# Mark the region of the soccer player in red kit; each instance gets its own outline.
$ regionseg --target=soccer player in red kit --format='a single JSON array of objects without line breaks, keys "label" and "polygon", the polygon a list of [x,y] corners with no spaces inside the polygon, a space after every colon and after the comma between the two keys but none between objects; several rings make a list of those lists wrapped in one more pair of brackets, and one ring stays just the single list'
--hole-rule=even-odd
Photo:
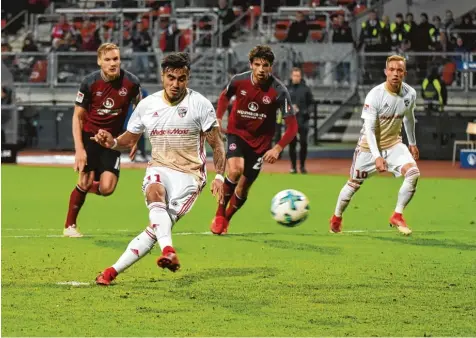
[{"label": "soccer player in red kit", "polygon": [[[227,129],[223,130],[227,135],[227,175],[224,186],[224,200],[219,205],[211,226],[211,231],[215,234],[226,234],[232,216],[242,207],[247,198],[249,189],[259,174],[263,162],[274,163],[283,149],[294,139],[298,130],[298,124],[292,106],[289,94],[284,84],[272,75],[272,67],[274,60],[274,54],[269,46],[258,45],[249,52],[249,60],[251,70],[234,76],[227,87],[221,94],[218,100],[217,117],[220,124],[231,97],[237,95],[229,116]],[[272,140],[275,133],[276,118],[278,108],[282,111],[286,126],[286,130],[279,142],[272,148]]]},{"label": "soccer player in red kit", "polygon": [[[107,130],[114,136],[118,136],[121,132],[130,104],[136,105],[141,97],[140,82],[136,76],[120,68],[120,55],[119,48],[113,43],[104,43],[97,49],[97,60],[101,69],[86,76],[81,85],[76,97],[72,125],[75,150],[75,161],[74,168],[79,174],[78,182],[70,196],[69,207],[63,233],[64,237],[83,237],[77,228],[77,217],[88,192],[104,196],[108,196],[113,193],[118,182],[120,167],[120,151],[105,148],[90,139],[101,129]],[[136,146],[133,146],[130,155],[132,159],[135,153]]]}]

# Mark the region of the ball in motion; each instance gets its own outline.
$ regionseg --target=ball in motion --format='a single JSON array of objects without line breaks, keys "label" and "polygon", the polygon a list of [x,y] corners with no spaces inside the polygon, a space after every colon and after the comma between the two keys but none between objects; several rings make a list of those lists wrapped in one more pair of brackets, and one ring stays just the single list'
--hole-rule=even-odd
[{"label": "ball in motion", "polygon": [[273,198],[271,204],[271,213],[273,218],[280,224],[285,226],[292,227],[299,225],[307,218],[309,210],[309,200],[302,192],[292,189],[289,189],[278,192]]}]

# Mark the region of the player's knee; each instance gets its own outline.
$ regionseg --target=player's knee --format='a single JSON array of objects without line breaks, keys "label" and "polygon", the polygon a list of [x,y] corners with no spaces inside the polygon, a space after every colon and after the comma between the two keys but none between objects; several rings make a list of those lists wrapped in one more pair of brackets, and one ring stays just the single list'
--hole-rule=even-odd
[{"label": "player's knee", "polygon": [[354,179],[350,179],[349,181],[348,179],[347,185],[354,190],[357,191],[360,187],[363,182],[363,181],[356,180]]},{"label": "player's knee", "polygon": [[156,202],[160,202],[165,203],[166,198],[165,200],[166,192],[165,188],[162,184],[158,183],[154,183],[156,184],[150,184],[146,189],[146,196],[147,202],[148,204]]},{"label": "player's knee", "polygon": [[405,173],[405,181],[406,181],[411,185],[414,187],[416,187],[418,180],[420,176],[420,172],[418,167],[414,166],[412,167],[410,167]]},{"label": "player's knee", "polygon": [[231,181],[236,182],[239,180],[243,172],[243,168],[237,167],[233,167],[235,168],[229,168],[227,175],[227,176]]},{"label": "player's knee", "polygon": [[101,183],[99,187],[99,191],[100,195],[105,196],[109,196],[113,194],[115,190],[115,184],[109,183],[106,184],[102,183]]}]

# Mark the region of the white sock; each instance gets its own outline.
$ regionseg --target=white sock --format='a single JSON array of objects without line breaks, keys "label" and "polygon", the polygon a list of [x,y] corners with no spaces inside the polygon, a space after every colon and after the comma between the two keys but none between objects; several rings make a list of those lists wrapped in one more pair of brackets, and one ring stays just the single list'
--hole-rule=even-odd
[{"label": "white sock", "polygon": [[154,232],[161,250],[161,251],[167,246],[172,247],[172,221],[168,213],[166,208],[166,204],[161,202],[154,202],[148,205],[149,210],[149,218],[150,224],[149,226]]},{"label": "white sock", "polygon": [[155,236],[146,229],[129,243],[128,247],[118,260],[112,267],[119,273],[123,272],[125,270],[141,258],[150,251],[156,242]]},{"label": "white sock", "polygon": [[342,215],[345,210],[350,202],[351,199],[355,192],[360,188],[359,184],[348,181],[341,190],[338,199],[335,211],[335,216],[340,217],[342,217]]},{"label": "white sock", "polygon": [[421,173],[417,167],[411,167],[406,173],[403,183],[399,191],[398,195],[397,204],[395,210],[396,213],[402,214],[404,209],[408,204],[412,198],[416,190],[416,186]]}]

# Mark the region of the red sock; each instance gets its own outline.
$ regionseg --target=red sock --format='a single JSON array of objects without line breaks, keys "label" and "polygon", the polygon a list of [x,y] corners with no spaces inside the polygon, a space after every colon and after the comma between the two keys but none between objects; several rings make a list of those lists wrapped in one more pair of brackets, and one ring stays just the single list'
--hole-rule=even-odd
[{"label": "red sock", "polygon": [[78,186],[76,186],[74,190],[72,192],[70,196],[69,207],[65,224],[65,228],[66,228],[71,225],[76,224],[77,220],[77,216],[81,208],[84,203],[86,196],[86,192],[83,190]]},{"label": "red sock", "polygon": [[170,253],[175,253],[175,252],[174,248],[170,246],[167,246],[162,250],[162,254],[165,255],[169,254]]},{"label": "red sock", "polygon": [[223,204],[219,204],[216,212],[216,216],[222,216],[224,217],[226,213],[226,208],[231,198],[234,193],[235,188],[237,184],[236,183],[232,183],[228,178],[226,178],[224,184],[224,202]]},{"label": "red sock", "polygon": [[88,189],[88,193],[92,193],[94,194],[101,195],[100,188],[99,190],[100,182],[98,181],[93,181],[93,182],[89,190]]},{"label": "red sock", "polygon": [[231,220],[232,216],[242,207],[246,200],[246,198],[241,198],[236,195],[236,193],[235,192],[231,198],[228,208],[227,208],[225,217],[229,220]]}]

